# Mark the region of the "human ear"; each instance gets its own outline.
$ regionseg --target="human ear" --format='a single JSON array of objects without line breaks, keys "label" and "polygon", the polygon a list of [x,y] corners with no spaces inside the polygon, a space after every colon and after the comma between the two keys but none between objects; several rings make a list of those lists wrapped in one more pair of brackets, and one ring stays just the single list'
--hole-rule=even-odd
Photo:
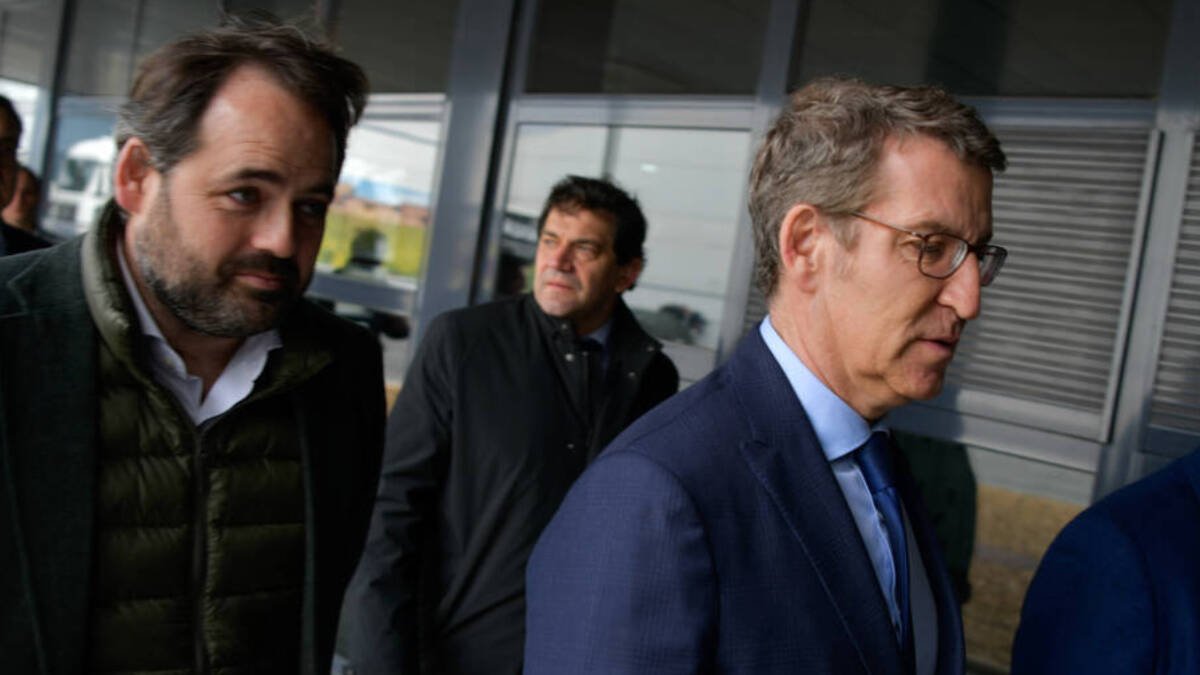
[{"label": "human ear", "polygon": [[777,241],[780,259],[780,277],[810,288],[820,268],[820,242],[822,233],[827,232],[827,228],[823,227],[821,213],[815,206],[805,203],[798,203],[787,212],[781,221]]},{"label": "human ear", "polygon": [[127,140],[120,150],[115,164],[113,178],[114,197],[118,205],[128,214],[138,214],[149,204],[161,176],[153,166],[149,150],[140,138],[134,137]]},{"label": "human ear", "polygon": [[641,257],[632,259],[626,263],[618,267],[616,291],[620,293],[630,289],[634,286],[644,267],[644,261]]}]

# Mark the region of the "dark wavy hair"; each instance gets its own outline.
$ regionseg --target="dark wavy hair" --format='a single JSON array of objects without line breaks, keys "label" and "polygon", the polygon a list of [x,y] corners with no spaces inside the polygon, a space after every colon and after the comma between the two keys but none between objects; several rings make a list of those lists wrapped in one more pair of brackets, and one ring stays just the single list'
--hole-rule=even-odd
[{"label": "dark wavy hair", "polygon": [[597,213],[611,221],[615,228],[614,247],[618,264],[623,265],[634,259],[644,259],[643,246],[647,227],[647,223],[637,200],[613,183],[605,180],[572,175],[568,175],[553,186],[538,220],[538,230],[539,235],[550,212],[554,208],[567,213],[574,213],[581,210]]},{"label": "dark wavy hair", "polygon": [[235,70],[248,64],[270,73],[281,85],[314,109],[328,123],[336,141],[336,170],[341,170],[349,129],[360,119],[369,89],[366,76],[359,66],[337,55],[330,44],[311,36],[298,26],[285,24],[269,15],[259,13],[243,16],[227,15],[219,27],[190,33],[153,52],[140,64],[127,102],[120,107],[115,131],[118,149],[135,135],[147,145],[155,169],[165,173],[196,148],[199,122],[214,95]]}]

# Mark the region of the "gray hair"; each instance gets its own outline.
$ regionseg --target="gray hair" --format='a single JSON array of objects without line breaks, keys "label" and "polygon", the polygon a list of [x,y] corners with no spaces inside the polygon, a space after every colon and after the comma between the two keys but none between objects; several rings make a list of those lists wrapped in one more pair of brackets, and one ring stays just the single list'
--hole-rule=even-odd
[{"label": "gray hair", "polygon": [[[822,78],[794,92],[764,139],[750,174],[749,203],[756,248],[755,281],[761,291],[769,298],[777,287],[779,270],[778,232],[784,215],[797,203],[808,203],[832,214],[844,214],[865,208],[874,193],[876,170],[884,143],[891,137],[920,134],[943,141],[962,160],[1000,173],[1006,168],[1006,159],[997,139],[972,108],[955,100],[948,92],[932,86],[908,87],[874,85],[852,78]],[[852,246],[854,231],[844,223],[833,223],[834,232],[844,245]]]}]

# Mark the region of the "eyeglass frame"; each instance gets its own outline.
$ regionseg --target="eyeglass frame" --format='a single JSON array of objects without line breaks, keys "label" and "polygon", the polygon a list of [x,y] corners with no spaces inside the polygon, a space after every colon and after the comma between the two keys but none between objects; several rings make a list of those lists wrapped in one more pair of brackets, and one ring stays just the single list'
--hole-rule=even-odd
[{"label": "eyeglass frame", "polygon": [[[936,279],[945,279],[950,277],[961,268],[970,253],[975,253],[978,263],[982,266],[985,256],[996,261],[989,277],[985,277],[981,266],[980,286],[989,286],[997,277],[1007,258],[1008,252],[1006,248],[991,244],[973,244],[959,236],[946,232],[921,233],[885,222],[858,211],[850,211],[846,214],[874,224],[907,234],[921,239],[922,245],[917,261],[918,271],[925,276]],[[934,236],[945,236],[963,243],[965,247],[959,259],[953,263],[949,271],[944,275],[939,276],[926,271],[922,264],[929,238]]]}]

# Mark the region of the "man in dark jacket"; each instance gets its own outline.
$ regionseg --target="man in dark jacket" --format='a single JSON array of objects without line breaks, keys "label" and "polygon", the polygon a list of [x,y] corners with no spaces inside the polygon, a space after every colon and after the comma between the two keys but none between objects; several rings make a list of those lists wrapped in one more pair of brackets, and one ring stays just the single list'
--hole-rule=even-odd
[{"label": "man in dark jacket", "polygon": [[540,216],[534,293],[518,298],[451,312],[432,322],[411,367],[389,423],[383,473],[367,546],[346,601],[348,656],[359,673],[515,674],[521,671],[524,630],[524,571],[529,552],[568,488],[591,459],[628,424],[677,390],[679,375],[658,344],[642,330],[619,296],[634,285],[642,269],[645,220],[635,200],[608,182],[571,176],[555,186]]},{"label": "man in dark jacket", "polygon": [[[17,161],[17,152],[22,132],[22,123],[10,99],[0,95],[0,204],[6,205],[12,201],[17,189],[19,174],[23,169]],[[11,223],[0,220],[0,255],[10,255],[48,247],[50,243],[42,239],[31,231],[27,231]]]},{"label": "man in dark jacket", "polygon": [[360,69],[287,25],[240,23],[184,37],[153,54],[142,64],[118,121],[113,200],[88,235],[57,247],[0,260],[0,663],[6,673],[254,672],[329,673],[341,599],[365,537],[381,457],[384,405],[379,347],[368,332],[319,310],[300,297],[312,273],[348,134],[365,104],[365,78]]}]

